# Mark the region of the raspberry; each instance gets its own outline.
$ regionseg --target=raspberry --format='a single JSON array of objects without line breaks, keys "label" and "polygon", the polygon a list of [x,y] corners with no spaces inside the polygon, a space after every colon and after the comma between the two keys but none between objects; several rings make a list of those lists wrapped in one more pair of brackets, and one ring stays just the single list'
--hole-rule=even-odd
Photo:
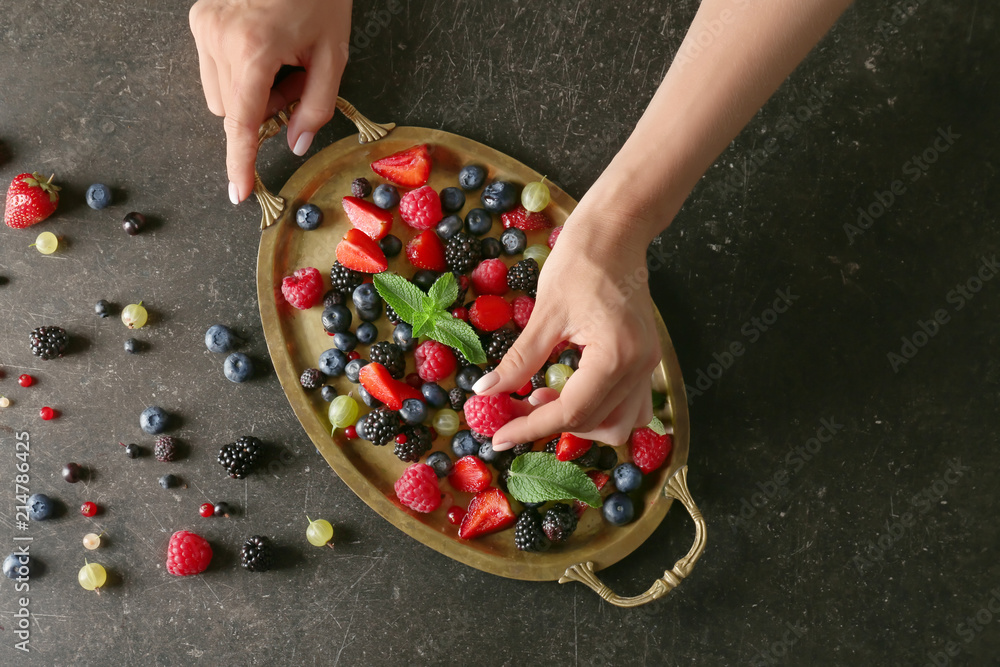
[{"label": "raspberry", "polygon": [[563,226],[558,226],[552,230],[548,238],[547,244],[550,249],[554,249],[554,246],[557,240],[563,229]]},{"label": "raspberry", "polygon": [[281,284],[281,291],[286,301],[296,308],[302,310],[309,309],[321,301],[324,290],[322,278],[318,270],[311,267],[297,269],[292,276],[285,277]]},{"label": "raspberry", "polygon": [[633,431],[630,441],[630,449],[633,462],[638,466],[643,473],[647,474],[659,468],[666,460],[672,450],[672,438],[671,434],[659,435],[647,426]]},{"label": "raspberry", "polygon": [[473,326],[482,331],[494,331],[510,321],[512,314],[512,310],[509,303],[501,297],[493,295],[484,295],[477,298],[469,310],[469,320]]},{"label": "raspberry", "polygon": [[513,227],[526,232],[546,229],[552,226],[552,222],[544,213],[538,212],[530,212],[525,209],[523,205],[518,205],[517,207],[501,215],[501,218],[504,229]]},{"label": "raspberry", "polygon": [[401,198],[399,206],[400,215],[405,223],[415,229],[422,231],[433,228],[443,217],[443,213],[440,198],[437,192],[427,184],[409,192]]},{"label": "raspberry", "polygon": [[471,275],[472,285],[478,294],[502,295],[508,291],[508,270],[506,265],[501,259],[485,259],[473,271]]},{"label": "raspberry", "polygon": [[530,297],[535,296],[539,274],[539,268],[537,262],[534,258],[527,258],[519,262],[510,269],[507,275],[507,282],[510,289],[523,291]]},{"label": "raspberry", "polygon": [[414,354],[417,372],[420,378],[426,382],[439,382],[449,376],[456,370],[457,362],[450,348],[434,340],[426,340],[418,345]]},{"label": "raspberry", "polygon": [[514,417],[513,402],[509,395],[503,394],[489,396],[474,395],[469,397],[464,404],[464,412],[467,423],[472,430],[485,435],[491,437],[505,424]]},{"label": "raspberry", "polygon": [[521,295],[514,298],[511,303],[513,314],[513,318],[514,322],[519,328],[524,329],[527,325],[535,304],[535,298]]},{"label": "raspberry", "polygon": [[415,463],[407,467],[394,486],[395,493],[402,504],[416,511],[425,513],[432,512],[441,505],[441,493],[438,486],[437,476],[432,467],[426,464]]},{"label": "raspberry", "polygon": [[370,183],[365,177],[359,177],[352,182],[351,187],[352,195],[359,198],[365,198],[373,191]]},{"label": "raspberry", "polygon": [[169,542],[166,568],[169,573],[178,576],[187,576],[201,573],[207,568],[211,560],[213,552],[211,547],[205,539],[198,535],[189,531],[178,531],[173,534]]}]

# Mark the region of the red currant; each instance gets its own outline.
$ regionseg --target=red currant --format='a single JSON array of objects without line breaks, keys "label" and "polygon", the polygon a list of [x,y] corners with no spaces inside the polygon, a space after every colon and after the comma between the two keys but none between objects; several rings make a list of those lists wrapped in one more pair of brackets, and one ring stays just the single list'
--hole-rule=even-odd
[{"label": "red currant", "polygon": [[406,435],[401,433],[395,437],[395,442],[399,444],[404,444],[406,443],[408,439]]},{"label": "red currant", "polygon": [[348,360],[351,361],[355,360],[360,358],[360,354],[356,351],[351,351],[347,356]]},{"label": "red currant", "polygon": [[406,375],[405,380],[406,384],[416,389],[420,389],[423,383],[423,381],[417,373],[411,373]]},{"label": "red currant", "polygon": [[351,425],[345,428],[344,433],[345,437],[349,439],[353,439],[357,438],[357,431],[355,425]]},{"label": "red currant", "polygon": [[431,440],[435,440],[438,436],[438,434],[436,430],[432,425],[429,429],[429,433]]},{"label": "red currant", "polygon": [[30,387],[34,382],[34,378],[27,374],[23,374],[18,377],[18,382],[21,387]]},{"label": "red currant", "polygon": [[88,501],[82,504],[80,511],[82,515],[88,517],[92,517],[97,514],[98,508],[96,504],[92,502]]},{"label": "red currant", "polygon": [[46,420],[47,421],[52,419],[56,416],[56,412],[51,407],[45,406],[40,409],[39,414],[42,420]]},{"label": "red currant", "polygon": [[215,507],[210,503],[205,503],[200,506],[199,510],[199,514],[203,517],[210,517],[214,515]]},{"label": "red currant", "polygon": [[459,525],[462,521],[466,512],[460,507],[456,505],[450,508],[447,513],[447,517],[450,523],[454,525]]}]

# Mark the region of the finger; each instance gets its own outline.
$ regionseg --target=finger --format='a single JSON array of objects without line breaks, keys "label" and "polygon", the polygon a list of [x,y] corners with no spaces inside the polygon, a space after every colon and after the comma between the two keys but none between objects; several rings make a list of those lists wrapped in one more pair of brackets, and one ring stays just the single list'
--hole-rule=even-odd
[{"label": "finger", "polygon": [[342,68],[336,67],[339,57],[332,48],[318,48],[314,54],[308,68],[300,102],[289,122],[287,136],[289,146],[296,155],[302,156],[307,152],[317,131],[331,119],[336,111],[337,95],[341,79]]},{"label": "finger", "polygon": [[[559,398],[559,393],[552,389],[548,388],[541,388],[534,392],[524,401],[514,401],[514,413],[515,417],[522,417],[529,414],[534,410]],[[493,447],[495,451],[503,451],[514,447],[518,443],[495,440],[495,434]]]},{"label": "finger", "polygon": [[537,317],[537,319],[530,319],[527,326],[504,356],[495,370],[482,376],[473,386],[473,391],[478,394],[493,394],[515,391],[526,384],[537,371],[545,364],[552,349],[561,337],[561,333],[551,318]]},{"label": "finger", "polygon": [[303,71],[294,71],[280,81],[272,88],[268,103],[266,116],[272,116],[276,114],[280,111],[287,108],[291,103],[301,99],[306,79],[306,73]]},{"label": "finger", "polygon": [[230,197],[234,204],[244,200],[252,191],[258,140],[258,129],[264,117],[271,84],[277,68],[264,67],[259,62],[248,64],[232,72],[224,122],[227,139],[227,169],[230,181]]},{"label": "finger", "polygon": [[214,59],[198,44],[197,48],[199,59],[200,75],[208,109],[216,116],[224,116],[224,107],[220,88],[218,68]]},{"label": "finger", "polygon": [[647,381],[642,387],[641,391],[642,393],[639,412],[633,425],[634,428],[640,428],[648,425],[652,420],[654,416],[652,401],[651,384]]},{"label": "finger", "polygon": [[643,390],[641,386],[633,390],[618,406],[613,409],[605,419],[594,429],[585,433],[576,433],[579,437],[595,440],[615,446],[620,446],[626,442],[643,407]]}]

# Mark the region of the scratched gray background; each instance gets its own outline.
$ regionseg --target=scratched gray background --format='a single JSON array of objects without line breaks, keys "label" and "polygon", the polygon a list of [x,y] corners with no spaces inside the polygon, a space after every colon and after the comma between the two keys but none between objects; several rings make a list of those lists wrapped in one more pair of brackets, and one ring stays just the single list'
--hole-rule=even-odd
[{"label": "scratched gray background", "polygon": [[[893,14],[907,3],[870,3],[851,9],[709,172],[662,241],[670,261],[651,281],[689,383],[706,375],[692,405],[691,488],[710,522],[709,547],[691,579],[653,608],[625,611],[608,606],[583,587],[506,581],[454,563],[401,534],[365,507],[327,468],[301,432],[272,373],[239,387],[223,379],[220,358],[204,351],[201,334],[213,322],[229,323],[246,335],[254,358],[266,359],[254,290],[257,212],[251,203],[234,210],[226,201],[221,123],[204,109],[185,2],[0,3],[0,181],[26,170],[56,172],[64,188],[61,212],[44,227],[67,237],[66,251],[45,259],[26,247],[33,233],[0,230],[0,349],[0,391],[16,401],[0,418],[0,544],[13,537],[13,429],[31,432],[31,490],[51,492],[71,509],[64,518],[31,526],[33,549],[47,570],[31,584],[31,655],[13,650],[13,587],[0,580],[0,662],[7,664],[644,664],[1000,664],[997,550],[998,281],[986,281],[970,300],[948,295],[997,250],[997,7],[981,0],[911,3],[912,14]],[[677,51],[695,2],[408,2],[394,15],[377,0],[356,3],[355,22],[363,28],[376,10],[389,19],[349,65],[342,93],[372,117],[446,129],[478,139],[529,163],[580,197],[621,143]],[[642,590],[691,543],[691,523],[675,511],[647,543],[605,575],[621,591]],[[137,429],[138,412],[151,403],[178,413],[188,454],[174,465],[124,458],[118,440],[149,442]],[[174,579],[162,567],[169,532],[195,526],[216,546],[216,561],[204,577]],[[274,466],[244,482],[223,479],[214,457],[219,444],[251,431],[271,444]],[[144,298],[156,322],[138,335],[152,346],[145,355],[125,356],[121,324],[95,319],[90,308],[99,297],[122,303]],[[78,339],[75,353],[58,362],[38,363],[27,352],[26,333],[41,324],[61,324]],[[284,548],[280,569],[264,575],[245,574],[236,563],[240,541],[253,532],[269,535]],[[894,369],[887,357],[941,308],[950,318],[912,359]],[[907,188],[867,231],[851,235],[843,228],[898,178]],[[333,520],[342,534],[335,553],[308,547],[302,538],[305,512]],[[77,587],[74,575],[86,554],[109,566],[115,579],[100,598]],[[960,136],[914,183],[904,172],[911,157],[931,147],[940,127]],[[301,162],[277,144],[267,148],[260,164],[269,183],[281,183]],[[94,180],[115,185],[119,202],[105,213],[86,209],[81,192]],[[200,520],[195,509],[205,499],[230,501],[241,509],[231,520]],[[131,239],[117,221],[132,208],[156,218],[155,229]],[[799,454],[826,418],[837,425],[836,436],[806,460]],[[58,474],[67,459],[94,469],[90,483],[68,486]],[[108,548],[85,554],[79,539],[94,526],[108,532]],[[187,490],[162,491],[155,480],[169,468],[188,482]],[[776,321],[768,311],[778,288],[798,297]],[[746,351],[723,371],[710,365],[736,340]],[[337,119],[315,142],[319,148],[350,131]],[[74,511],[87,498],[107,509],[91,522]],[[44,403],[61,410],[61,419],[44,424],[35,415]],[[40,383],[26,392],[13,379],[29,369]]]}]

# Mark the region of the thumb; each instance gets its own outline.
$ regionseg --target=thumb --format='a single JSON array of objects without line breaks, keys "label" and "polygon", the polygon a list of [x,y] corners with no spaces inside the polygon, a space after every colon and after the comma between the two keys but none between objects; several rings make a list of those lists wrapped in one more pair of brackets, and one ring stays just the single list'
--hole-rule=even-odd
[{"label": "thumb", "polygon": [[541,318],[536,315],[527,326],[504,356],[495,370],[482,376],[472,388],[478,394],[488,393],[493,394],[513,392],[524,386],[546,361],[553,347],[559,340],[561,333],[549,318]]},{"label": "thumb", "polygon": [[340,57],[332,48],[317,48],[308,69],[300,102],[290,120],[287,135],[289,147],[296,155],[301,156],[307,152],[316,133],[324,125],[331,120],[336,110],[337,96],[343,69],[343,63]]}]

